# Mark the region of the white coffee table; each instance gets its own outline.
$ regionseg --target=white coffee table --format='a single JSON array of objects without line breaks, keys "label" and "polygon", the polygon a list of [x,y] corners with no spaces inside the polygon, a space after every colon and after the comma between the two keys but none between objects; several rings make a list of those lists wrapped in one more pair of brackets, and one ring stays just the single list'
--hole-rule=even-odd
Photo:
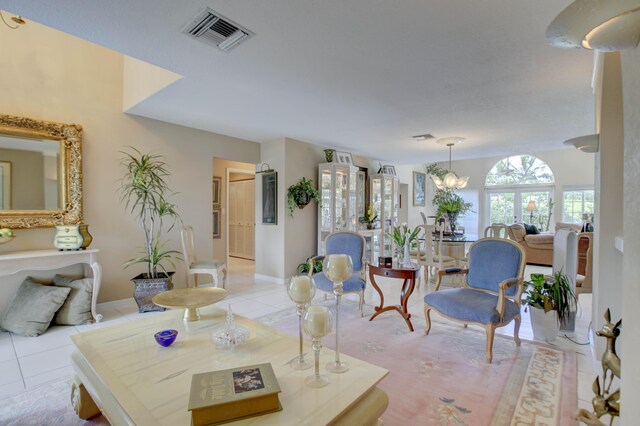
[{"label": "white coffee table", "polygon": [[[343,355],[344,360],[352,367],[346,374],[329,374],[331,383],[323,388],[310,388],[304,384],[304,377],[311,374],[311,370],[293,370],[287,363],[298,354],[298,339],[256,322],[237,316],[239,322],[250,329],[250,338],[244,345],[231,350],[216,349],[210,339],[211,331],[225,323],[226,310],[212,306],[201,309],[201,319],[196,322],[183,322],[181,311],[172,311],[151,315],[147,318],[71,336],[76,348],[72,355],[72,363],[77,375],[77,382],[74,386],[75,405],[84,407],[83,417],[91,416],[91,403],[95,403],[113,425],[190,425],[190,414],[187,408],[192,374],[267,362],[271,363],[281,388],[280,400],[283,407],[282,411],[240,421],[236,424],[278,424],[289,425],[312,424],[375,424],[388,405],[388,396],[375,385],[389,373],[386,369]],[[161,347],[154,340],[153,333],[165,329],[176,329],[179,333],[176,343],[167,348]],[[334,351],[322,348],[321,367],[334,358]],[[305,352],[312,354],[309,342],[305,342]]]}]

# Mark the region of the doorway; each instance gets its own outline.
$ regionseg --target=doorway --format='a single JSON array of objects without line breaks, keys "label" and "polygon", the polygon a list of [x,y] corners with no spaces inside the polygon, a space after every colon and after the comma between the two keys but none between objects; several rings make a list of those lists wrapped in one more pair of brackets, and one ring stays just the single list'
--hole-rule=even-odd
[{"label": "doorway", "polygon": [[539,229],[548,230],[552,212],[550,205],[554,188],[550,186],[522,186],[487,190],[488,222],[484,225],[487,226],[492,223],[503,223],[508,224],[515,223],[520,221],[536,225]]},{"label": "doorway", "polygon": [[255,260],[255,174],[246,170],[227,168],[227,200],[228,212],[226,224],[227,224],[227,250],[228,256],[251,260]]}]

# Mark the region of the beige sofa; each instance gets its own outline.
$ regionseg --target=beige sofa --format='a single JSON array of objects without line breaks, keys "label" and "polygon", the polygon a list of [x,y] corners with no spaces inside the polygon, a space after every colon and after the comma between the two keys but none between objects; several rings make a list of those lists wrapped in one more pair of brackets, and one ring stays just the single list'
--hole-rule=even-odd
[{"label": "beige sofa", "polygon": [[553,262],[553,249],[554,233],[526,234],[525,227],[521,224],[508,225],[509,238],[521,245],[525,251],[527,264],[537,264],[551,266]]},{"label": "beige sofa", "polygon": [[[537,234],[526,234],[526,230],[522,224],[514,224],[508,226],[509,238],[519,243],[524,248],[526,255],[526,260],[527,264],[537,264],[541,265],[552,266],[553,262],[553,249],[554,233],[548,232]],[[558,222],[556,225],[555,230],[570,228],[579,232],[581,229],[581,225],[577,224],[564,223]]]}]

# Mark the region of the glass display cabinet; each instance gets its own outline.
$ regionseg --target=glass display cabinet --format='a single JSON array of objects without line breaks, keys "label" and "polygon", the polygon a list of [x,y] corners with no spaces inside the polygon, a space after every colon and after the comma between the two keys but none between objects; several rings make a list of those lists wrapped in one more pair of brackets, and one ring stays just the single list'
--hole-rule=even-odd
[{"label": "glass display cabinet", "polygon": [[358,182],[358,168],[349,164],[331,163],[320,163],[318,177],[321,199],[318,216],[318,253],[324,255],[324,241],[329,234],[335,231],[345,230],[356,231],[358,224]]},{"label": "glass display cabinet", "polygon": [[379,251],[380,255],[389,256],[393,255],[392,239],[385,234],[390,233],[393,227],[398,225],[399,195],[399,180],[396,176],[387,174],[375,174],[370,176],[370,192],[371,202],[378,213],[378,217],[380,225],[381,233],[379,240]]}]

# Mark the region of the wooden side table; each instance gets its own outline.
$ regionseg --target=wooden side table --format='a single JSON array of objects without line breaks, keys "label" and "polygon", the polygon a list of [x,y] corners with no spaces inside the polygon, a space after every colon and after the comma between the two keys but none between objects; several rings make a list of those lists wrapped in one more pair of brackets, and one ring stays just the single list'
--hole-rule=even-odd
[{"label": "wooden side table", "polygon": [[[404,319],[410,330],[414,331],[411,321],[410,322],[411,315],[408,311],[407,303],[410,296],[414,291],[416,280],[419,276],[420,266],[414,264],[414,268],[386,267],[378,266],[371,264],[369,266],[369,276],[371,284],[380,296],[380,305],[374,307],[376,312],[371,316],[370,321],[380,314],[387,311],[394,310],[398,312]],[[379,276],[402,279],[403,281],[399,305],[384,306],[384,296],[382,291],[375,281],[375,276]]]}]

